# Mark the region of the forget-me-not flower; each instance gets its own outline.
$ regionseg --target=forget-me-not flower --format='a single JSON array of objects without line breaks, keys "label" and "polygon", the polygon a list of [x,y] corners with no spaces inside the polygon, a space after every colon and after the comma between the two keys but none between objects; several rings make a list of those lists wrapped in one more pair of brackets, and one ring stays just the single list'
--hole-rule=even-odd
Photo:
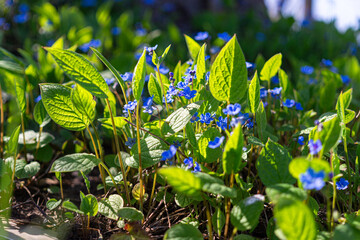
[{"label": "forget-me-not flower", "polygon": [[209,38],[209,36],[208,32],[199,32],[195,35],[194,39],[198,41],[207,40],[205,39]]},{"label": "forget-me-not flower", "polygon": [[314,71],[314,68],[311,66],[302,66],[300,70],[303,74],[307,75],[311,75]]},{"label": "forget-me-not flower", "polygon": [[127,105],[126,103],[124,106],[124,110],[128,110],[132,111],[135,110],[135,109],[137,105],[137,100],[133,100],[135,101],[129,101]]},{"label": "forget-me-not flower", "polygon": [[226,32],[222,32],[224,33],[218,33],[217,37],[218,35],[218,39],[219,38],[226,42],[228,42],[231,38],[230,34]]},{"label": "forget-me-not flower", "polygon": [[195,97],[197,92],[196,90],[190,90],[190,87],[185,87],[182,92],[181,90],[178,95],[181,96],[185,97],[187,99],[191,99]]},{"label": "forget-me-not flower", "polygon": [[325,176],[325,172],[322,170],[318,172],[315,172],[312,168],[308,168],[306,172],[301,174],[300,175],[300,180],[302,184],[304,189],[309,190],[313,190],[313,189],[317,190],[321,190],[325,185],[325,181],[324,180]]},{"label": "forget-me-not flower", "polygon": [[200,119],[200,121],[201,123],[210,124],[212,120],[213,121],[214,120],[211,114],[209,113],[204,113],[206,114],[201,114]]},{"label": "forget-me-not flower", "polygon": [[171,145],[169,150],[163,152],[162,154],[162,158],[161,160],[163,161],[172,159],[175,156],[177,149],[174,145]]},{"label": "forget-me-not flower", "polygon": [[226,130],[227,128],[227,123],[228,125],[227,120],[228,120],[226,116],[224,119],[221,115],[218,119],[217,123],[216,121],[217,126],[221,128],[222,130]]},{"label": "forget-me-not flower", "polygon": [[224,110],[223,108],[223,113],[225,114],[232,115],[236,115],[240,113],[241,109],[241,105],[238,103],[234,103],[236,104],[229,104]]},{"label": "forget-me-not flower", "polygon": [[199,121],[200,118],[198,116],[198,112],[197,112],[191,117],[190,122],[193,123],[197,121]]},{"label": "forget-me-not flower", "polygon": [[299,136],[297,142],[299,145],[304,145],[305,144],[304,141],[304,137],[303,136]]},{"label": "forget-me-not flower", "polygon": [[314,155],[318,154],[321,150],[322,148],[322,144],[320,140],[319,139],[315,142],[314,143],[313,139],[310,139],[308,143],[309,151],[310,149],[310,154]]},{"label": "forget-me-not flower", "polygon": [[294,102],[296,101],[291,99],[287,99],[285,100],[287,101],[283,102],[283,106],[288,107],[286,108],[290,108],[294,107],[296,102]]},{"label": "forget-me-not flower", "polygon": [[343,178],[340,178],[339,181],[336,182],[336,188],[339,190],[344,190],[348,188],[349,182],[349,181]]},{"label": "forget-me-not flower", "polygon": [[220,146],[224,140],[225,138],[223,135],[222,137],[218,138],[220,137],[214,137],[216,138],[212,141],[209,141],[208,146],[210,148],[214,149],[220,147]]}]

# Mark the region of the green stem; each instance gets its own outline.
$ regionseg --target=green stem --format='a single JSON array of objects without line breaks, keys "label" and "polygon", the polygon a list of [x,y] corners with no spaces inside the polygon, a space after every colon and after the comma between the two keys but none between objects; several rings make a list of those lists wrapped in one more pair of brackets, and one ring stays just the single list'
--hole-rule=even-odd
[{"label": "green stem", "polygon": [[4,134],[4,112],[2,96],[2,88],[0,83],[0,113],[1,111],[0,120],[1,124],[0,133],[0,157],[3,158],[4,146],[4,140],[3,142]]},{"label": "green stem", "polygon": [[157,170],[158,168],[156,164],[155,166],[155,172],[153,182],[151,193],[149,200],[149,208],[151,208],[152,200],[154,195],[156,183],[157,175]]},{"label": "green stem", "polygon": [[[229,226],[230,220],[230,213],[231,203],[229,198],[225,198],[226,206],[226,213],[225,226],[224,235],[225,239],[227,239]],[[234,187],[233,186],[234,180],[234,173],[232,172],[230,176],[230,188]]]},{"label": "green stem", "polygon": [[143,186],[142,169],[141,151],[140,134],[140,128],[139,130],[140,124],[140,118],[139,113],[140,109],[140,104],[138,101],[136,112],[136,118],[137,136],[138,153],[139,163],[139,169],[138,167],[140,182],[140,211],[142,211],[143,207]]},{"label": "green stem", "polygon": [[205,207],[206,205],[206,211],[207,221],[208,219],[207,224],[209,236],[209,239],[213,239],[212,223],[211,218],[210,209],[208,203],[204,197],[203,196],[204,202]]},{"label": "green stem", "polygon": [[38,141],[36,147],[35,155],[36,155],[40,146],[41,135],[42,133],[43,127],[40,127],[39,130],[39,134]]},{"label": "green stem", "polygon": [[160,74],[159,66],[157,66],[157,70],[161,86],[163,94],[163,96],[165,100],[165,102],[167,113],[169,113],[168,102],[167,104],[166,94],[163,83],[161,77],[161,72]]},{"label": "green stem", "polygon": [[344,138],[343,136],[344,148],[346,156],[346,159],[347,171],[350,184],[349,185],[349,193],[350,193],[349,197],[348,212],[351,212],[352,210],[352,182],[351,171],[349,159],[348,155],[347,142],[346,135]]},{"label": "green stem", "polygon": [[115,187],[118,194],[121,195],[121,193],[117,185],[113,176],[107,167],[103,162],[102,162],[99,164],[103,167],[110,177]]},{"label": "green stem", "polygon": [[[332,212],[334,212],[336,203],[336,184],[334,172],[333,160],[334,156],[332,152],[330,161],[331,167],[331,171],[333,175],[333,179],[332,177],[333,183],[333,191],[332,208]],[[331,215],[331,231],[333,230],[334,224],[334,218],[332,213]]]},{"label": "green stem", "polygon": [[120,166],[123,177],[124,184],[126,197],[127,199],[128,205],[130,205],[130,197],[127,184],[126,175],[126,174],[122,158],[121,154],[120,149],[115,123],[114,118],[110,105],[108,98],[106,98],[107,106],[108,106],[111,119],[112,123],[114,137],[115,139],[115,143]]},{"label": "green stem", "polygon": [[25,160],[27,163],[27,155],[26,146],[25,131],[24,120],[23,113],[21,113],[21,121],[22,129],[23,137],[24,153]]},{"label": "green stem", "polygon": [[62,182],[62,174],[60,171],[59,176],[60,187],[61,197],[62,201],[64,201],[63,185]]}]

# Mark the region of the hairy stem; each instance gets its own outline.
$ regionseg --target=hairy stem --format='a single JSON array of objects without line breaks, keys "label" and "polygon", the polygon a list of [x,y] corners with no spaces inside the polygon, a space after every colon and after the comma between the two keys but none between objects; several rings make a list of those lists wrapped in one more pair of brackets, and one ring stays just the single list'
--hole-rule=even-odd
[{"label": "hairy stem", "polygon": [[137,135],[138,155],[139,159],[139,169],[138,167],[140,182],[140,211],[142,211],[143,207],[143,186],[142,169],[141,152],[140,134],[140,128],[139,130],[140,124],[140,118],[139,113],[140,109],[139,108],[140,104],[138,102],[136,112],[136,117]]}]

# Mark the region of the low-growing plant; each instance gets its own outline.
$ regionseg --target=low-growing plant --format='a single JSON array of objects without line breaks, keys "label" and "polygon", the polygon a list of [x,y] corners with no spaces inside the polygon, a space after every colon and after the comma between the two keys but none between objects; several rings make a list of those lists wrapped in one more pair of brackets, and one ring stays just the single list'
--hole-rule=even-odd
[{"label": "low-growing plant", "polygon": [[[294,83],[281,67],[283,57],[281,53],[275,55],[262,64],[260,60],[255,63],[247,62],[236,36],[227,39],[218,54],[207,57],[207,43],[201,45],[189,36],[184,35],[191,59],[185,63],[179,62],[171,73],[161,71],[171,50],[171,44],[159,56],[157,46],[141,48],[134,70],[122,75],[95,47],[87,54],[77,54],[75,45],[66,50],[62,37],[51,46],[39,50],[59,82],[49,78],[46,83],[31,82],[31,77],[41,74],[42,66],[26,65],[5,49],[0,49],[12,65],[23,71],[15,73],[9,67],[1,86],[16,98],[19,112],[8,106],[10,113],[21,117],[21,123],[8,138],[0,139],[7,143],[1,164],[1,210],[5,209],[10,200],[15,178],[30,181],[38,176],[41,166],[49,166],[48,171],[55,174],[59,182],[60,195],[47,201],[46,206],[51,212],[51,222],[56,226],[79,215],[85,239],[89,237],[92,219],[101,215],[113,221],[126,231],[113,234],[113,239],[144,239],[155,238],[156,224],[163,224],[163,239],[250,239],[259,238],[280,239],[321,239],[360,238],[358,207],[359,158],[360,150],[357,144],[360,129],[359,114],[350,109],[353,91],[345,76],[341,76],[329,60],[323,60],[321,67],[315,69],[309,66],[302,67],[298,82]],[[63,175],[76,172],[84,181],[87,195],[80,191],[80,207],[64,196]],[[109,69],[100,73],[90,60],[94,55]],[[101,182],[95,191],[89,173],[99,175]],[[47,158],[56,140],[60,147],[52,160]],[[41,99],[35,104],[32,95],[40,87]],[[39,131],[25,130],[36,123]],[[54,133],[44,132],[45,125]],[[74,140],[69,154],[69,140]]]}]

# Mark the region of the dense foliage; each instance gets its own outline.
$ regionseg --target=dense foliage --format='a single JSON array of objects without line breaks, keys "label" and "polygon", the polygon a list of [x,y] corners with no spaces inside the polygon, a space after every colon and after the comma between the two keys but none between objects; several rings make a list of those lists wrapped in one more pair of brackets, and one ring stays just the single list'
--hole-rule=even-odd
[{"label": "dense foliage", "polygon": [[[98,238],[103,234],[114,239],[148,239],[153,238],[176,239],[251,239],[258,238],[281,239],[360,239],[359,197],[358,186],[359,180],[360,94],[358,90],[360,68],[355,49],[348,41],[355,41],[351,31],[341,35],[332,27],[317,23],[295,30],[292,20],[283,19],[272,25],[263,36],[283,36],[288,30],[293,33],[284,40],[274,43],[268,39],[252,40],[258,30],[248,30],[233,36],[225,32],[215,35],[208,34],[217,30],[217,25],[207,31],[181,37],[176,26],[170,23],[168,30],[160,35],[155,31],[149,33],[142,27],[133,28],[133,12],[123,12],[115,23],[110,16],[114,2],[108,1],[96,9],[96,23],[100,28],[84,27],[91,17],[84,15],[77,7],[57,9],[49,3],[43,3],[31,9],[6,0],[7,7],[4,11],[18,11],[12,20],[20,28],[12,29],[8,18],[1,24],[0,38],[9,39],[9,31],[21,34],[13,38],[21,41],[25,49],[14,50],[7,41],[0,50],[1,122],[0,213],[9,219],[11,206],[15,209],[16,192],[26,189],[35,205],[45,213],[48,228],[60,230],[66,224],[80,223],[77,229],[83,239]],[[316,47],[319,51],[313,53],[313,43],[299,45],[298,40],[307,37],[309,32],[320,35],[325,31],[340,36]],[[33,186],[38,186],[43,177],[57,182],[40,190],[46,204],[39,206],[28,191]],[[84,183],[75,196],[66,193],[71,184],[64,182],[79,179]],[[34,33],[27,26],[32,26],[42,34],[39,42],[19,36]],[[93,224],[103,220],[107,222],[107,229],[100,229]],[[336,52],[339,56],[329,59],[333,53],[321,54],[327,50]],[[265,59],[259,52],[276,54]],[[57,40],[43,43],[60,34]],[[30,13],[37,16],[30,20]]]}]

